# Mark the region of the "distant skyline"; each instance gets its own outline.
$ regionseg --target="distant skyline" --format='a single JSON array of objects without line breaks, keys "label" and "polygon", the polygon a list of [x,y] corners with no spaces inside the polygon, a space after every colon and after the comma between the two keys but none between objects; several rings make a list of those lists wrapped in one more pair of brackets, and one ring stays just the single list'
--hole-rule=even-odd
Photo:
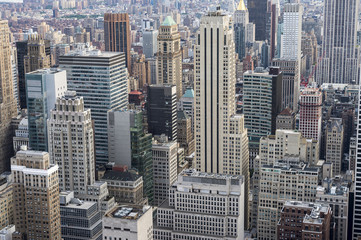
[{"label": "distant skyline", "polygon": [[23,3],[23,1],[21,0],[0,0],[0,3]]}]

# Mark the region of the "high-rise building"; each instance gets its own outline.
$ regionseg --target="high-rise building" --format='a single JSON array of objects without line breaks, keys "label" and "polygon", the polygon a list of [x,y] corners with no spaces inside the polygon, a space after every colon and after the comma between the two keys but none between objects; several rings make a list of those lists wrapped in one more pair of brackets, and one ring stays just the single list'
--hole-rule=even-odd
[{"label": "high-rise building", "polygon": [[147,102],[147,111],[148,127],[148,131],[154,135],[160,135],[165,134],[169,140],[177,141],[177,89],[175,85],[150,85],[147,91],[148,95]]},{"label": "high-rise building", "polygon": [[43,69],[32,72],[26,74],[26,89],[28,116],[29,140],[29,146],[32,150],[43,151],[48,151],[47,119],[50,117],[50,111],[55,107],[56,99],[63,96],[67,90],[67,82],[66,73],[64,70],[56,69]]},{"label": "high-rise building", "polygon": [[302,23],[303,7],[301,4],[293,3],[288,3],[284,5],[283,22],[283,31],[281,47],[281,59],[287,59],[300,61],[301,57],[301,43]]},{"label": "high-rise building", "polygon": [[299,95],[300,89],[300,64],[298,60],[284,59],[276,58],[278,59],[273,59],[271,65],[277,67],[279,67],[283,74],[282,77],[282,109],[286,108],[290,108],[296,112],[298,108]]},{"label": "high-rise building", "polygon": [[324,19],[322,49],[320,55],[322,58],[317,69],[317,81],[319,84],[326,83],[359,83],[359,46],[357,46],[357,33],[359,1],[357,0],[347,0],[343,1],[331,0],[324,0]]},{"label": "high-rise building", "polygon": [[299,130],[303,135],[303,136],[307,138],[311,138],[319,142],[321,141],[322,107],[322,93],[316,88],[307,88],[302,91],[300,95],[299,106]]},{"label": "high-rise building", "polygon": [[276,122],[276,129],[294,130],[295,128],[296,118],[296,114],[289,108],[284,108],[281,113],[277,115]]},{"label": "high-rise building", "polygon": [[279,221],[277,225],[278,230],[276,239],[281,240],[296,239],[300,239],[304,240],[313,239],[322,240],[331,239],[331,235],[332,219],[333,212],[328,204],[317,204],[310,202],[290,201],[286,201],[283,206],[281,212]]},{"label": "high-rise building", "polygon": [[13,154],[12,139],[13,133],[11,123],[11,119],[17,115],[17,105],[13,90],[13,81],[12,74],[11,55],[10,32],[7,21],[0,21],[0,62],[0,66],[2,66],[0,70],[0,143],[0,174],[6,171],[10,171],[10,159]]},{"label": "high-rise building", "polygon": [[103,239],[116,239],[149,240],[153,240],[153,214],[152,207],[145,205],[125,205],[121,206],[117,206],[107,213],[102,219],[103,223]]},{"label": "high-rise building", "polygon": [[94,184],[95,178],[95,166],[94,143],[94,135],[90,109],[85,109],[83,97],[76,96],[76,92],[67,91],[63,97],[58,98],[54,108],[51,112],[47,121],[48,137],[48,146],[51,162],[59,165],[59,183],[60,191],[74,191],[76,198],[81,194],[85,194],[86,186]]},{"label": "high-rise building", "polygon": [[129,17],[128,13],[104,13],[104,31],[105,51],[116,52],[123,52],[125,55],[125,64],[128,69],[128,73],[131,73],[131,58],[130,51],[131,47],[130,32]]},{"label": "high-rise building", "polygon": [[144,193],[150,203],[153,201],[153,174],[152,151],[152,134],[146,133],[143,124],[143,113],[140,111],[132,111],[109,111],[108,116],[108,121],[109,161],[115,162],[115,165],[126,166],[129,168],[135,169],[139,175],[143,177],[144,185]]},{"label": "high-rise building", "polygon": [[17,51],[16,47],[12,46],[11,47],[11,64],[12,76],[13,90],[13,94],[16,101],[17,107],[19,107],[19,99],[18,88],[19,84],[18,79],[18,74],[17,65],[18,67],[17,58]]},{"label": "high-rise building", "polygon": [[14,187],[14,219],[17,232],[25,237],[25,239],[48,239],[61,240],[61,235],[60,208],[59,195],[58,165],[50,163],[50,157],[48,153],[36,151],[19,151],[11,160],[11,170],[13,175]]},{"label": "high-rise building", "polygon": [[316,189],[318,185],[319,173],[319,169],[310,167],[306,164],[298,162],[299,163],[293,163],[287,160],[283,161],[279,161],[274,164],[268,165],[263,165],[260,170],[260,176],[257,223],[257,239],[264,240],[277,238],[277,225],[280,215],[281,210],[285,202],[291,200],[313,202],[316,200]]},{"label": "high-rise building", "polygon": [[157,53],[157,84],[167,84],[176,86],[177,96],[177,100],[181,97],[183,93],[182,84],[182,54],[180,42],[180,34],[178,30],[178,26],[172,17],[168,16],[160,26],[157,41],[158,48]]},{"label": "high-rise building", "polygon": [[354,152],[356,157],[354,167],[355,165],[355,174],[354,197],[354,201],[353,222],[353,226],[352,239],[355,240],[359,239],[361,235],[361,212],[358,210],[361,209],[361,174],[361,155],[357,152],[361,150],[361,113],[361,88],[359,89],[358,104],[357,129],[356,135],[355,148]]},{"label": "high-rise building", "polygon": [[268,1],[262,0],[248,0],[247,2],[247,6],[249,13],[249,21],[254,23],[255,25],[255,40],[258,41],[263,41],[267,39],[266,27],[267,23],[268,13],[267,15],[268,5]]},{"label": "high-rise building", "polygon": [[35,71],[39,69],[48,68],[51,66],[51,60],[49,55],[47,55],[47,49],[45,40],[39,35],[30,35],[27,44],[28,49],[27,54],[28,55],[24,56],[24,61],[25,73],[27,73]]},{"label": "high-rise building", "polygon": [[21,42],[16,42],[17,53],[17,57],[18,81],[19,83],[18,88],[19,94],[20,108],[22,109],[27,108],[26,101],[26,90],[25,71],[25,56],[27,56],[28,52],[28,41],[19,41]]},{"label": "high-rise building", "polygon": [[177,166],[178,168],[177,159],[178,146],[177,142],[173,141],[168,142],[168,141],[165,135],[163,139],[161,135],[161,138],[153,141],[152,149],[153,167],[153,176],[154,198],[154,205],[157,206],[161,205],[169,196],[169,189],[176,180],[177,178]]},{"label": "high-rise building", "polygon": [[328,120],[325,132],[326,136],[326,146],[325,153],[326,157],[326,162],[332,163],[332,176],[336,176],[341,174],[342,166],[343,155],[344,151],[343,147],[344,141],[344,129],[342,123],[342,119],[338,118],[330,118],[332,119]]},{"label": "high-rise building", "polygon": [[333,217],[333,221],[335,224],[335,239],[343,240],[352,239],[347,236],[351,237],[353,233],[348,233],[348,226],[353,224],[349,220],[349,211],[351,207],[350,200],[349,191],[348,187],[340,185],[332,184],[332,179],[325,179],[322,187],[320,186],[317,188],[316,203],[329,204],[331,208]]},{"label": "high-rise building", "polygon": [[99,211],[97,203],[94,202],[82,201],[74,197],[74,192],[60,192],[60,206],[61,228],[62,240],[71,240],[75,239],[84,240],[102,240],[102,216],[100,211]]},{"label": "high-rise building", "polygon": [[249,159],[247,130],[244,126],[245,116],[236,114],[235,101],[235,86],[236,82],[235,69],[235,49],[231,18],[217,10],[216,12],[211,12],[201,18],[200,27],[197,34],[197,42],[195,46],[195,66],[194,93],[195,97],[194,100],[195,154],[196,169],[202,172],[231,174],[244,176],[245,192],[245,228],[248,228],[248,203],[249,181]]},{"label": "high-rise building", "polygon": [[124,53],[102,52],[98,50],[82,50],[70,52],[59,59],[60,64],[60,68],[67,70],[68,88],[71,91],[76,91],[77,95],[83,97],[84,101],[84,106],[86,109],[90,108],[94,122],[95,135],[96,163],[106,163],[108,160],[108,145],[107,122],[107,112],[110,110],[119,110],[127,107],[128,103],[128,86],[127,75],[125,65],[125,57]]},{"label": "high-rise building", "polygon": [[257,155],[260,138],[275,133],[276,127],[276,117],[281,112],[282,98],[282,80],[283,74],[278,67],[271,67],[269,71],[265,70],[262,68],[258,68],[254,71],[248,71],[244,73],[243,98],[244,104],[245,126],[248,130],[250,145],[251,156],[254,157]]},{"label": "high-rise building", "polygon": [[238,59],[242,61],[246,54],[247,30],[246,31],[247,26],[249,23],[249,16],[248,11],[245,5],[243,0],[240,0],[239,4],[236,11],[235,10],[233,18],[234,20],[234,28],[235,46],[235,50],[238,55]]},{"label": "high-rise building", "polygon": [[188,168],[178,175],[178,179],[172,186],[169,191],[169,199],[157,208],[157,213],[156,226],[154,226],[154,239],[161,240],[170,240],[183,239],[187,240],[196,239],[244,239],[244,204],[245,194],[243,177],[238,175],[229,175],[221,174],[217,175],[198,172]]},{"label": "high-rise building", "polygon": [[0,229],[2,229],[12,224],[14,224],[14,191],[13,186],[10,180],[5,177],[0,177]]},{"label": "high-rise building", "polygon": [[106,171],[104,175],[101,179],[101,181],[107,182],[108,192],[109,190],[109,196],[114,197],[116,202],[119,204],[132,204],[141,205],[147,203],[147,199],[143,197],[143,178],[139,175],[132,172],[110,171]]},{"label": "high-rise building", "polygon": [[188,116],[185,112],[186,111],[178,111],[177,114],[177,131],[178,137],[177,135],[177,140],[179,144],[179,147],[184,148],[185,153],[186,157],[194,153],[195,147],[194,137],[192,129],[192,122],[191,117]]},{"label": "high-rise building", "polygon": [[15,131],[15,135],[13,138],[13,143],[14,151],[15,153],[20,150],[20,147],[24,145],[27,147],[29,147],[29,136],[28,119],[26,115],[20,122],[17,129]]},{"label": "high-rise building", "polygon": [[146,58],[153,58],[157,52],[157,42],[158,30],[150,29],[145,29],[143,32],[143,52]]}]

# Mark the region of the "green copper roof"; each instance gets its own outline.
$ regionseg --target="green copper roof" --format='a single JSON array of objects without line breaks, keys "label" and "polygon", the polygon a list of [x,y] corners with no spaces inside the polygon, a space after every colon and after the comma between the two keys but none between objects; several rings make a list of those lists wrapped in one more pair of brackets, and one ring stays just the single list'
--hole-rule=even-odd
[{"label": "green copper roof", "polygon": [[184,95],[183,96],[183,97],[188,98],[194,98],[194,93],[193,89],[187,89]]},{"label": "green copper roof", "polygon": [[177,24],[173,19],[171,16],[167,16],[164,21],[161,25],[162,26],[170,26],[177,25]]}]

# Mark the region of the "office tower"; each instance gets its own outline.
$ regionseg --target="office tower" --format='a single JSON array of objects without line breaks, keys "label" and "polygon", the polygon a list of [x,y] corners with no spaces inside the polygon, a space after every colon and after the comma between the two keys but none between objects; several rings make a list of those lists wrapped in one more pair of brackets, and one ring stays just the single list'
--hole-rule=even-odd
[{"label": "office tower", "polygon": [[333,217],[333,221],[335,224],[335,239],[346,240],[349,235],[351,237],[352,233],[347,231],[349,225],[352,225],[352,222],[349,222],[349,209],[353,207],[351,207],[349,192],[349,188],[339,183],[333,183],[333,179],[325,179],[322,186],[317,187],[316,203],[329,204],[331,208]]},{"label": "office tower", "polygon": [[74,197],[74,192],[60,192],[60,206],[61,228],[61,236],[63,240],[71,240],[76,239],[83,240],[87,239],[92,240],[102,240],[102,216],[95,202],[82,201]]},{"label": "office tower", "polygon": [[246,8],[243,0],[240,0],[239,4],[236,11],[235,10],[233,18],[234,20],[234,28],[235,46],[235,50],[238,55],[238,59],[242,61],[246,54],[246,47],[247,33],[246,29],[249,22],[249,16],[247,8]]},{"label": "office tower", "polygon": [[301,48],[302,53],[306,58],[306,67],[307,73],[311,73],[313,65],[317,60],[318,55],[317,40],[317,39],[313,29],[310,33],[306,33],[304,32],[302,33]]},{"label": "office tower", "polygon": [[245,194],[243,177],[238,175],[229,175],[221,174],[217,175],[198,172],[188,168],[178,175],[178,179],[171,187],[169,193],[170,196],[168,200],[158,207],[157,212],[156,226],[154,226],[154,239],[167,239],[171,240],[182,239],[190,240],[195,238],[200,239],[244,239],[244,204]]},{"label": "office tower", "polygon": [[342,119],[332,118],[327,122],[326,129],[326,147],[325,151],[326,155],[326,162],[332,163],[333,164],[332,168],[333,172],[332,171],[332,176],[336,176],[341,174],[342,166],[343,153],[344,153],[343,149],[344,139],[344,130],[342,122]]},{"label": "office tower", "polygon": [[300,61],[301,57],[301,42],[302,24],[303,6],[300,4],[289,3],[284,5],[283,26],[283,33],[281,47],[281,59],[290,59]]},{"label": "office tower", "polygon": [[28,49],[27,54],[24,58],[24,62],[25,72],[26,73],[32,72],[39,69],[48,68],[51,66],[51,61],[50,57],[47,52],[48,50],[46,44],[50,44],[44,40],[41,36],[37,35],[30,35],[27,44]]},{"label": "office tower", "polygon": [[140,56],[136,58],[132,65],[133,72],[133,76],[138,82],[137,87],[133,89],[135,90],[139,89],[143,89],[147,86],[150,85],[150,81],[149,76],[150,75],[149,70],[146,66],[147,66],[147,64],[144,55],[140,55]]},{"label": "office tower", "polygon": [[26,101],[26,92],[25,73],[25,62],[24,57],[27,56],[28,50],[28,41],[19,41],[21,42],[16,42],[17,55],[18,83],[19,81],[18,90],[19,94],[20,108],[22,109],[27,108]]},{"label": "office tower", "polygon": [[17,51],[16,47],[12,46],[11,47],[11,66],[12,76],[13,90],[13,94],[16,101],[17,107],[18,109],[19,105],[19,101],[18,86],[19,85],[18,78],[18,74],[17,65],[18,67],[17,58]]},{"label": "office tower", "polygon": [[66,73],[64,70],[56,69],[43,69],[32,72],[26,74],[26,90],[28,115],[29,137],[29,146],[32,150],[43,151],[48,151],[47,119],[50,117],[50,111],[55,107],[56,99],[63,96],[67,90],[67,82]]},{"label": "office tower", "polygon": [[63,97],[57,99],[55,107],[51,112],[47,121],[48,137],[48,146],[51,162],[59,165],[59,185],[60,191],[73,191],[77,198],[80,194],[84,194],[87,185],[92,185],[95,180],[95,166],[94,143],[94,134],[92,124],[91,113],[90,109],[85,109],[83,97],[76,96],[76,92],[67,91]]},{"label": "office tower", "polygon": [[[108,146],[107,123],[107,112],[110,110],[119,110],[127,107],[128,103],[128,82],[125,64],[125,56],[123,53],[101,52],[99,50],[81,49],[82,50],[70,52],[64,56],[59,58],[60,68],[67,70],[68,88],[71,91],[76,91],[77,95],[83,97],[84,101],[84,106],[87,110],[90,107],[93,121],[94,119],[96,160],[97,163],[106,163],[108,160]],[[113,69],[112,73],[108,69]]]},{"label": "office tower", "polygon": [[192,129],[192,121],[191,117],[186,114],[185,111],[177,111],[177,135],[178,133],[177,139],[180,148],[183,148],[186,155],[187,156],[193,154],[195,150],[195,146],[194,137]]},{"label": "office tower", "polygon": [[294,111],[297,111],[298,107],[299,96],[300,88],[300,62],[296,60],[286,59],[278,59],[272,59],[272,66],[279,67],[283,74],[282,79],[282,109],[286,108],[290,108]]},{"label": "office tower", "polygon": [[165,137],[158,140],[154,140],[152,146],[153,170],[153,175],[154,197],[154,205],[157,206],[161,205],[169,196],[169,189],[176,180],[177,178],[177,166],[178,168],[177,159],[178,146],[177,142],[173,141],[168,142],[166,135]]},{"label": "office tower", "polygon": [[300,95],[299,106],[299,131],[302,132],[303,136],[307,138],[311,138],[320,142],[321,138],[322,108],[322,93],[316,88],[307,88],[302,91]]},{"label": "office tower", "polygon": [[147,90],[148,96],[147,101],[147,105],[148,131],[154,135],[160,135],[165,134],[169,140],[177,141],[177,89],[175,85],[150,85]]},{"label": "office tower", "polygon": [[[361,178],[360,180],[361,172],[361,167],[359,167],[361,163],[361,155],[356,153],[361,150],[361,142],[359,142],[361,139],[361,114],[358,114],[357,119],[357,129],[355,143],[355,173],[356,179],[355,177],[354,194],[354,202],[353,223],[352,222],[353,226],[352,238],[353,240],[357,240],[360,235],[361,237],[361,214],[359,210],[357,210],[361,208],[361,199],[360,201],[361,193]],[[359,89],[358,104],[358,112],[361,113],[361,88]]]},{"label": "office tower", "polygon": [[251,154],[254,158],[257,155],[260,138],[275,133],[276,127],[276,117],[281,111],[282,97],[282,80],[283,74],[278,67],[271,67],[269,71],[265,70],[262,68],[258,68],[254,71],[248,71],[244,73],[243,98],[244,104],[245,126],[248,130]]},{"label": "office tower", "polygon": [[132,204],[141,205],[147,203],[147,199],[143,197],[143,179],[140,175],[130,172],[110,171],[106,171],[104,175],[101,179],[101,181],[107,182],[108,192],[109,190],[109,196],[114,197],[116,202],[119,204]]},{"label": "office tower", "polygon": [[185,111],[185,113],[191,117],[192,123],[192,128],[193,130],[194,117],[194,113],[193,115],[194,109],[194,92],[192,88],[187,88],[183,96],[179,99],[178,104],[178,110]]},{"label": "office tower", "polygon": [[249,21],[254,23],[255,25],[255,40],[258,41],[263,41],[267,39],[266,28],[268,14],[267,13],[267,7],[268,1],[262,0],[248,0],[247,5],[247,6],[249,13]]},{"label": "office tower", "polygon": [[150,29],[145,29],[143,32],[143,52],[146,58],[153,58],[157,52],[157,42],[158,30]]},{"label": "office tower", "polygon": [[182,88],[182,55],[180,41],[180,36],[177,24],[169,15],[160,26],[157,41],[158,41],[157,60],[157,84],[168,84],[176,86],[177,96],[177,100],[181,97],[183,93]]},{"label": "office tower", "polygon": [[14,224],[14,191],[12,183],[5,177],[0,177],[0,226],[0,230],[12,224]]},{"label": "office tower", "polygon": [[259,196],[257,227],[257,239],[277,239],[277,223],[280,217],[280,210],[282,209],[284,202],[292,200],[299,201],[314,202],[316,199],[316,189],[318,185],[319,173],[319,169],[309,167],[308,165],[301,162],[294,163],[285,159],[284,161],[279,161],[274,164],[266,165],[261,166],[260,173]]},{"label": "office tower", "polygon": [[276,129],[293,130],[295,129],[296,118],[296,114],[289,108],[285,108],[281,113],[277,115],[276,122]]},{"label": "office tower", "polygon": [[239,175],[244,175],[245,193],[245,228],[248,229],[248,203],[249,181],[249,156],[248,147],[247,130],[244,126],[245,117],[242,115],[237,115],[235,105],[235,52],[234,39],[231,21],[229,17],[219,11],[215,12],[211,12],[201,18],[201,23],[197,35],[198,42],[195,46],[195,66],[198,66],[195,71],[194,82],[194,116],[195,138],[195,163],[197,170],[210,173],[219,173]]},{"label": "office tower", "polygon": [[14,217],[16,230],[27,239],[49,239],[60,240],[61,238],[59,191],[58,165],[54,164],[50,164],[50,157],[48,153],[44,152],[26,150],[17,152],[16,157],[11,158],[11,170],[13,175],[14,187]]},{"label": "office tower", "polygon": [[139,175],[143,177],[144,185],[144,193],[150,203],[153,201],[153,174],[152,151],[152,134],[146,133],[143,124],[143,113],[140,111],[132,111],[109,111],[108,116],[108,124],[109,158],[109,162],[115,162],[115,165],[126,166],[129,168],[135,169]]},{"label": "office tower", "polygon": [[128,74],[132,72],[131,67],[131,58],[130,51],[131,47],[130,32],[129,17],[128,13],[104,13],[104,31],[105,51],[116,52],[123,52],[125,55],[125,64],[128,70]]},{"label": "office tower", "polygon": [[326,83],[343,83],[348,84],[352,83],[357,84],[359,81],[359,77],[358,73],[359,69],[359,48],[357,45],[357,25],[358,17],[359,1],[355,0],[347,0],[343,1],[331,0],[324,0],[324,18],[322,48],[320,55],[322,58],[317,69],[317,81],[319,84]]},{"label": "office tower", "polygon": [[122,239],[141,240],[153,240],[153,214],[152,207],[145,205],[124,205],[122,206],[118,206],[114,208],[108,213],[103,217],[103,239],[120,239],[120,235]]},{"label": "office tower", "polygon": [[332,219],[333,212],[328,204],[317,204],[309,202],[291,201],[286,201],[283,206],[281,212],[279,221],[277,225],[278,230],[277,237],[278,240],[296,239],[303,239],[301,240],[312,239],[331,239],[331,235]]},{"label": "office tower", "polygon": [[0,66],[2,66],[0,70],[0,143],[0,174],[6,171],[10,171],[10,163],[9,159],[12,157],[13,153],[12,140],[13,132],[11,124],[11,119],[17,115],[17,109],[16,100],[14,96],[13,88],[13,84],[11,60],[11,51],[10,36],[10,32],[7,21],[0,21],[0,36],[1,40],[0,44],[1,48],[0,53]]},{"label": "office tower", "polygon": [[15,131],[15,135],[13,138],[13,145],[15,154],[18,150],[20,150],[20,147],[24,145],[27,147],[29,147],[29,131],[28,118],[26,117],[24,117],[20,122],[17,129]]}]

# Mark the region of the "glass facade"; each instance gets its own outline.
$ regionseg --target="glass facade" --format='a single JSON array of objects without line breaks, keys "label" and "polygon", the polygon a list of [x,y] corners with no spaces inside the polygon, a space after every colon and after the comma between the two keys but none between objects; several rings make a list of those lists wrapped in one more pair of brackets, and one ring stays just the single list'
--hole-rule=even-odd
[{"label": "glass facade", "polygon": [[68,88],[71,91],[76,91],[78,96],[83,96],[85,108],[90,108],[92,117],[94,121],[96,158],[96,163],[106,163],[108,160],[108,146],[107,123],[107,112],[110,110],[119,110],[127,107],[128,99],[128,93],[127,72],[125,64],[125,58],[124,53],[114,53],[104,52],[97,55],[91,56],[89,54],[79,55],[72,54],[60,57],[60,68],[67,70]]}]

